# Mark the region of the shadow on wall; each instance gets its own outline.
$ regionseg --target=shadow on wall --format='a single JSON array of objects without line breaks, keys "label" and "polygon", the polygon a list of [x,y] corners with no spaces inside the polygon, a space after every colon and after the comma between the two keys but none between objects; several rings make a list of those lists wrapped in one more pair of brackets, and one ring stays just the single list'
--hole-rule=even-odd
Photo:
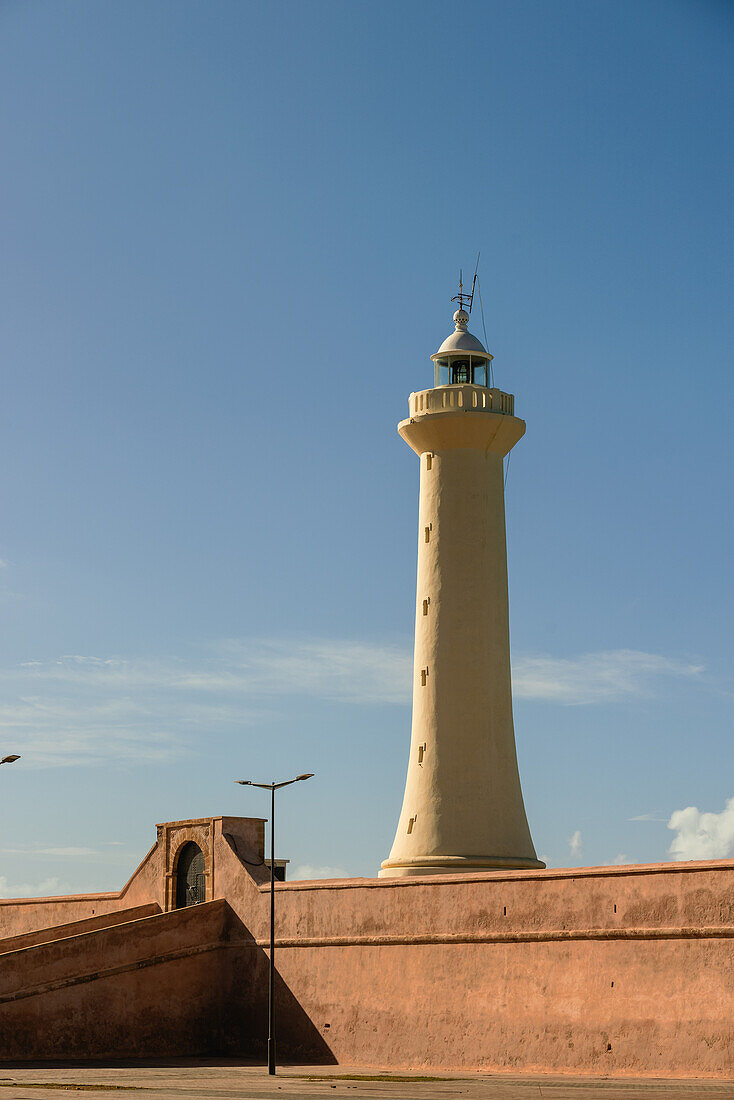
[{"label": "shadow on wall", "polygon": [[[249,929],[232,913],[233,925],[239,926],[233,934],[241,943],[229,972],[229,986],[223,998],[223,1011],[220,1029],[222,1053],[265,1062],[267,1056],[268,954],[252,940]],[[277,1057],[279,1063],[335,1065],[337,1060],[321,1034],[278,972],[276,956],[275,990]]]},{"label": "shadow on wall", "polygon": [[[26,1061],[59,1062],[70,1059],[148,1058],[232,1055],[241,1059],[266,1060],[268,956],[226,901],[221,899],[164,913],[139,916],[139,910],[127,911],[134,919],[120,924],[116,914],[66,927],[63,939],[52,938],[55,932],[32,934],[33,946],[18,946],[11,941],[10,951],[0,951],[0,1062],[4,1065]],[[334,1064],[334,1056],[285,983],[276,978],[279,1059]]]}]

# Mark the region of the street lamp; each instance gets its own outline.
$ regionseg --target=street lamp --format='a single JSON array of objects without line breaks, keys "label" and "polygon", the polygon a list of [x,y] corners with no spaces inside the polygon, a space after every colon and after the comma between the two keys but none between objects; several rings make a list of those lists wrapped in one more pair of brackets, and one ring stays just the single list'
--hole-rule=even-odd
[{"label": "street lamp", "polygon": [[0,764],[5,764],[14,762],[20,759],[20,755],[15,754],[11,754],[5,756],[0,759]]},{"label": "street lamp", "polygon": [[268,1075],[276,1075],[275,1032],[274,982],[275,920],[275,856],[274,835],[275,791],[299,781],[304,781],[313,777],[314,773],[305,773],[287,781],[267,783],[261,783],[248,780],[239,780],[235,782],[241,785],[247,785],[271,791],[271,822],[270,895],[270,946],[269,969],[268,998],[268,1039],[267,1043],[268,1061]]}]

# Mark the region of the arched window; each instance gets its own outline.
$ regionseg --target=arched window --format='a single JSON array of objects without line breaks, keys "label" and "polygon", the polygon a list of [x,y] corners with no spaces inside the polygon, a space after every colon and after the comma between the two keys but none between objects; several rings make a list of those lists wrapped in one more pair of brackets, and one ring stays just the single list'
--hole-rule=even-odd
[{"label": "arched window", "polygon": [[203,854],[198,845],[193,842],[187,842],[181,849],[177,860],[176,877],[176,908],[179,909],[187,906],[204,902],[206,898],[205,862]]}]

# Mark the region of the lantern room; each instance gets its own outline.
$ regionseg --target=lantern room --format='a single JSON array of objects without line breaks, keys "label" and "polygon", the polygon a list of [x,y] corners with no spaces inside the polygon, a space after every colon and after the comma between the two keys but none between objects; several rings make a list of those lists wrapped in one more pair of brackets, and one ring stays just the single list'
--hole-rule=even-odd
[{"label": "lantern room", "polygon": [[469,316],[464,309],[460,308],[454,314],[455,331],[444,341],[439,349],[431,358],[434,363],[434,386],[438,387],[447,385],[470,384],[487,387],[489,383],[488,372],[493,357],[476,337],[467,331]]}]

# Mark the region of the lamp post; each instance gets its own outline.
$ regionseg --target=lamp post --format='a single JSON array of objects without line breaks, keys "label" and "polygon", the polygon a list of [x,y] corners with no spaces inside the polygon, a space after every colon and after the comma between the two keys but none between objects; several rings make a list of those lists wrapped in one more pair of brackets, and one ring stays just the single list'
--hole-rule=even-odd
[{"label": "lamp post", "polygon": [[314,773],[305,773],[287,781],[267,783],[261,783],[248,780],[239,780],[235,782],[241,785],[247,785],[271,791],[271,828],[270,845],[271,849],[270,868],[270,945],[268,995],[268,1039],[267,1043],[268,1061],[268,1075],[275,1075],[276,1052],[275,1035],[274,974],[275,930],[275,874],[274,837],[275,791],[299,781],[304,781],[313,777]]},{"label": "lamp post", "polygon": [[0,759],[0,764],[5,764],[14,762],[20,759],[20,755],[15,754],[11,754],[5,756]]}]

